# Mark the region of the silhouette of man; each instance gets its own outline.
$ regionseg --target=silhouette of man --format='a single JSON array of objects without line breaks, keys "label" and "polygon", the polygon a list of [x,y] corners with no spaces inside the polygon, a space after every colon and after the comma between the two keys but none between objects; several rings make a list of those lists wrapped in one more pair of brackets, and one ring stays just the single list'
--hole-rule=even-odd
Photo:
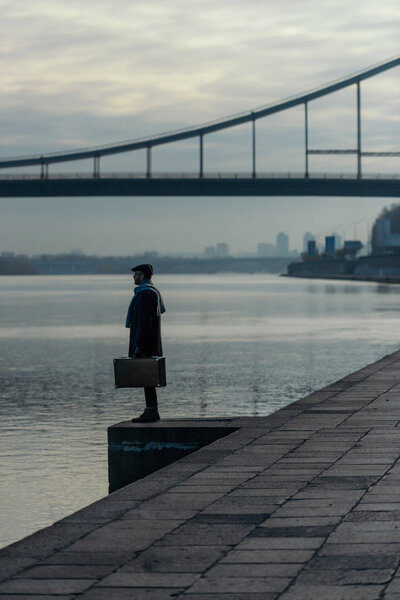
[{"label": "silhouette of man", "polygon": [[[139,358],[143,357],[162,356],[161,327],[161,314],[165,312],[164,304],[160,293],[155,287],[152,280],[154,270],[151,264],[141,264],[132,268],[135,285],[134,295],[129,306],[126,321],[126,327],[130,328],[129,357]],[[144,388],[146,408],[138,418],[133,418],[131,422],[154,422],[160,420],[158,410],[157,393],[154,387]]]}]

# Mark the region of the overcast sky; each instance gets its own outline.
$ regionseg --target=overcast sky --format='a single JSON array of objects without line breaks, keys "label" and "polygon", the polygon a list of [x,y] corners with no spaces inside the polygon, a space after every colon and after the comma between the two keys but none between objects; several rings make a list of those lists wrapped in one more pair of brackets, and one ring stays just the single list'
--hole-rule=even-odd
[{"label": "overcast sky", "polygon": [[[301,0],[112,0],[31,0],[27,2],[0,0],[1,65],[0,150],[1,157],[35,154],[137,138],[195,124],[255,108],[316,87],[379,63],[399,53],[400,7],[398,0]],[[365,239],[368,225],[391,199],[301,198],[160,198],[1,199],[0,250],[30,253],[67,251],[77,247],[90,254],[128,254],[153,249],[163,252],[198,251],[219,241],[227,241],[234,252],[255,250],[257,241],[272,242],[281,229],[289,234],[291,248],[301,248],[301,238],[306,229],[320,235],[334,231]],[[400,71],[398,67],[362,84],[363,146],[366,150],[399,150],[400,119],[399,112]],[[303,109],[297,108],[257,122],[257,171],[304,171],[303,140]],[[310,147],[355,148],[355,87],[310,104]],[[250,128],[246,125],[205,138],[205,169],[209,171],[245,172],[250,170]],[[153,150],[153,168],[157,171],[198,171],[198,145],[191,140]],[[355,157],[311,157],[311,172],[355,172]],[[144,171],[143,151],[101,160],[103,171]],[[365,160],[364,172],[399,172],[399,158]],[[54,166],[53,170],[91,171],[91,162]]]}]

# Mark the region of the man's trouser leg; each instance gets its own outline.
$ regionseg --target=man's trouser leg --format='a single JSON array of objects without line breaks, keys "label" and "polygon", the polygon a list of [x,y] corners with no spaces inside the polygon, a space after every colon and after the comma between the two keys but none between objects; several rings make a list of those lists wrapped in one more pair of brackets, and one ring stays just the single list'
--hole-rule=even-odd
[{"label": "man's trouser leg", "polygon": [[158,405],[157,398],[156,388],[152,387],[147,387],[149,388],[144,388],[146,407],[151,408],[157,408]]}]

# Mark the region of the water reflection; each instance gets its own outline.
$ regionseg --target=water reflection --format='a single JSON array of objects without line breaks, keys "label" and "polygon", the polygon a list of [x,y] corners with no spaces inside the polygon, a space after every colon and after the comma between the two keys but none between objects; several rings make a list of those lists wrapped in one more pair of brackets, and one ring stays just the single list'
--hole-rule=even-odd
[{"label": "water reflection", "polygon": [[[0,376],[2,393],[0,411],[2,442],[0,453],[0,476],[5,492],[1,501],[1,543],[5,544],[37,529],[107,493],[106,425],[129,418],[141,409],[142,390],[114,390],[111,358],[127,354],[128,333],[122,324],[133,286],[129,276],[30,277],[0,277]],[[164,344],[167,357],[168,386],[159,393],[163,416],[204,417],[234,415],[264,415],[396,349],[398,345],[399,306],[396,301],[400,288],[366,283],[295,280],[266,275],[256,275],[245,278],[234,275],[202,276],[166,275],[156,278],[168,308],[163,324]]]}]

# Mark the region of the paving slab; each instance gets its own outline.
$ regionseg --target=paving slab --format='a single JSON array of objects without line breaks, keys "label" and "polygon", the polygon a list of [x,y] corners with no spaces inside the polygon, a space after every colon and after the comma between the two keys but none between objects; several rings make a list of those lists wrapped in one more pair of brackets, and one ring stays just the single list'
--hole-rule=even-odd
[{"label": "paving slab", "polygon": [[186,593],[180,597],[186,600],[206,600],[211,597],[216,600],[276,600],[280,594],[276,592],[267,592],[257,593],[253,592],[243,593],[217,593],[215,592],[211,595],[207,593],[205,594],[198,593],[194,594],[190,593]]},{"label": "paving slab", "polygon": [[299,584],[295,584],[290,589],[280,596],[280,600],[314,600],[318,599],[329,600],[379,600],[384,589],[384,586],[364,585],[341,585],[337,586],[321,585]]},{"label": "paving slab", "polygon": [[186,545],[169,547],[154,546],[142,553],[136,558],[122,566],[120,572],[142,572],[155,573],[170,572],[179,573],[183,572],[196,573],[203,573],[207,569],[219,561],[229,550],[230,546],[198,546],[192,545],[189,553]]},{"label": "paving slab", "polygon": [[215,577],[207,576],[200,579],[190,587],[192,593],[212,594],[219,593],[235,593],[245,592],[246,594],[270,592],[280,592],[284,590],[290,582],[290,578],[262,577]]},{"label": "paving slab", "polygon": [[[152,589],[136,588],[135,587],[129,588],[125,587],[119,588],[95,587],[78,596],[79,600],[169,600],[172,598],[177,597],[178,594],[183,591],[182,588],[173,587],[173,588]],[[52,596],[52,600],[57,600],[58,597]]]},{"label": "paving slab", "polygon": [[165,440],[205,436],[210,444],[188,455],[147,475],[27,538],[0,550],[0,600],[14,600],[58,598],[64,600],[159,600],[174,598],[189,600],[297,600],[389,600],[400,599],[400,462],[400,350],[266,417],[241,417],[206,420],[172,419],[149,425],[122,422],[110,428],[123,441],[125,428],[129,438]]}]

